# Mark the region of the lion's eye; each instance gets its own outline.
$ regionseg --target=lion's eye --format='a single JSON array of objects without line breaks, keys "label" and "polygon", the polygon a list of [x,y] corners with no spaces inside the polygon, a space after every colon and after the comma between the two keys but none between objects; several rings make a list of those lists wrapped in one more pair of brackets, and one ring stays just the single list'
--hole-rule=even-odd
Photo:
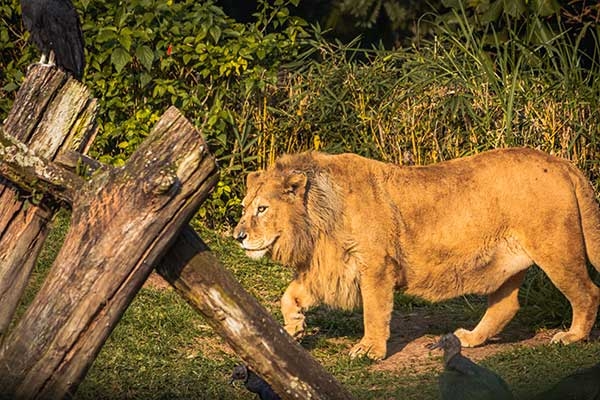
[{"label": "lion's eye", "polygon": [[268,207],[266,206],[259,206],[257,209],[257,213],[260,214],[264,213],[266,211]]}]

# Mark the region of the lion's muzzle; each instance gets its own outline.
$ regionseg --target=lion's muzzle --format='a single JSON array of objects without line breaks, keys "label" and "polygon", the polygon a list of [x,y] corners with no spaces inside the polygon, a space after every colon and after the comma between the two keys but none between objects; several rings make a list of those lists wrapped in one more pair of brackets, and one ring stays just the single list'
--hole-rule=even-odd
[{"label": "lion's muzzle", "polygon": [[248,236],[248,235],[245,229],[239,225],[234,229],[233,234],[234,239],[240,243],[244,243],[243,242]]}]

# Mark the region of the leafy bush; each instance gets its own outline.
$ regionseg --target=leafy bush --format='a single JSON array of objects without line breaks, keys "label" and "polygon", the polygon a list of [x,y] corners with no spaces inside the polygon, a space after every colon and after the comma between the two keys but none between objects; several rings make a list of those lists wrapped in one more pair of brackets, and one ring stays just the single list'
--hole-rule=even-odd
[{"label": "leafy bush", "polygon": [[6,0],[0,4],[0,122],[4,120],[11,107],[15,95],[26,71],[26,67],[34,58],[34,51],[26,45],[26,42],[22,39],[20,6],[18,0]]},{"label": "leafy bush", "polygon": [[[305,21],[288,14],[288,5],[297,4],[297,0],[268,2],[264,0],[253,24],[240,24],[228,17],[212,1],[136,0],[116,4],[109,1],[75,0],[74,4],[80,13],[85,41],[87,64],[83,81],[100,100],[97,121],[100,129],[90,154],[103,162],[120,166],[143,140],[160,116],[169,106],[174,105],[201,128],[223,168],[224,179],[229,182],[219,187],[231,187],[228,175],[233,171],[243,170],[253,158],[247,152],[249,144],[244,141],[255,127],[246,122],[265,96],[267,85],[275,83],[281,66],[296,60],[304,50],[307,34]],[[0,6],[0,17],[4,23],[0,29],[0,70],[7,72],[0,79],[2,89],[0,117],[5,116],[28,65],[38,57],[36,50],[27,44],[28,33],[23,32],[18,1],[11,0],[9,4]],[[219,221],[231,212],[230,208],[235,206],[239,193],[216,191],[214,205],[206,204],[210,211],[205,213]]]}]

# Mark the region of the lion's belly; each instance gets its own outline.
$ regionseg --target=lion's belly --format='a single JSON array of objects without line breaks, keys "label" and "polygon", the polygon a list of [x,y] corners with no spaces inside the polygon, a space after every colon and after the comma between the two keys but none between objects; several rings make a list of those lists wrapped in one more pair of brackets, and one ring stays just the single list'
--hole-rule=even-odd
[{"label": "lion's belly", "polygon": [[507,239],[490,249],[484,250],[469,254],[449,254],[446,259],[433,261],[433,265],[425,262],[409,266],[406,277],[406,293],[423,298],[430,301],[440,301],[467,294],[489,294],[495,291],[509,278],[532,265],[532,260],[513,239]]}]

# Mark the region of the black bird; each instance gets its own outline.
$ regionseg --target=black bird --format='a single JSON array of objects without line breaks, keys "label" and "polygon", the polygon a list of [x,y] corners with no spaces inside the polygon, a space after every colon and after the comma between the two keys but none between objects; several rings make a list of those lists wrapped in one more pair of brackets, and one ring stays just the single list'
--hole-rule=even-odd
[{"label": "black bird", "polygon": [[31,40],[42,53],[40,63],[46,65],[56,65],[60,68],[71,73],[75,78],[82,80],[84,65],[84,41],[78,14],[70,0],[20,0],[22,12],[22,17],[25,28],[30,32]]},{"label": "black bird", "polygon": [[574,372],[563,379],[547,391],[536,397],[537,400],[600,400],[600,363],[589,368]]},{"label": "black bird", "polygon": [[440,348],[444,350],[444,361],[445,371],[439,376],[439,387],[442,400],[473,400],[477,399],[494,400],[504,400],[513,399],[513,396],[508,386],[502,378],[493,372],[478,365],[461,354],[461,344],[459,339],[454,334],[450,333],[442,336],[439,342],[428,346],[429,349]]},{"label": "black bird", "polygon": [[280,398],[266,382],[255,373],[244,365],[238,365],[234,367],[231,378],[231,382],[233,385],[234,381],[241,380],[249,391],[257,394],[261,400],[280,400]]}]

